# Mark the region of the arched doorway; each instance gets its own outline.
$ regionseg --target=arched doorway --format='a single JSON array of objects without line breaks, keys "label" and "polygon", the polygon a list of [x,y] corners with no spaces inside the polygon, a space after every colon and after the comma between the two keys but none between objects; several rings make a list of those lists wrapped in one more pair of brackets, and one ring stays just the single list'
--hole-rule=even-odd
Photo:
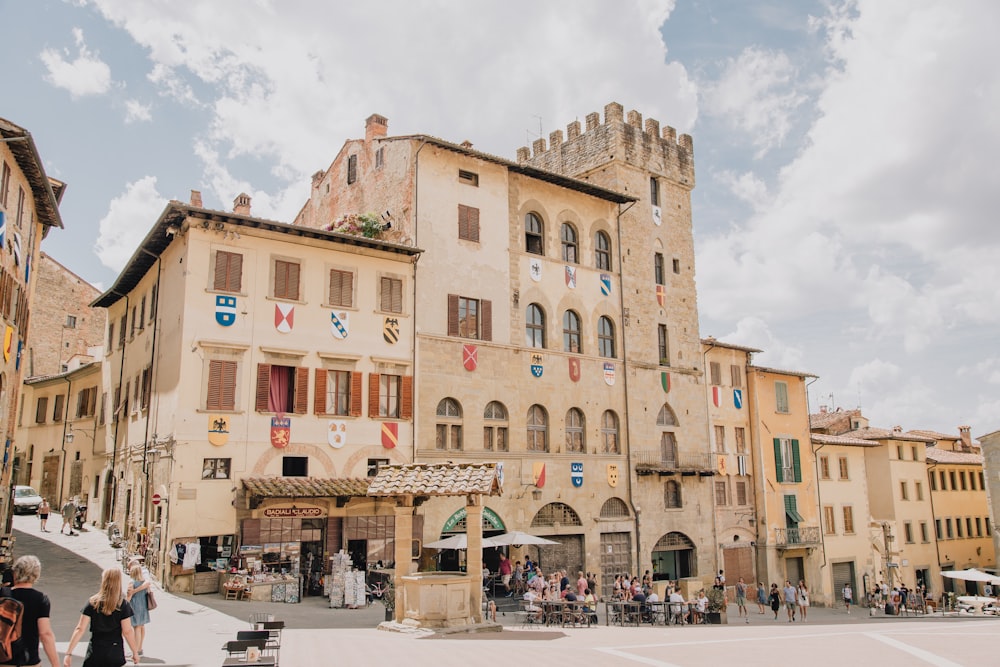
[{"label": "arched doorway", "polygon": [[673,580],[697,576],[697,563],[695,545],[685,534],[678,532],[670,532],[659,539],[652,551],[652,562],[657,571],[666,579]]},{"label": "arched doorway", "polygon": [[[585,555],[582,522],[578,513],[569,505],[559,502],[551,502],[540,508],[531,521],[532,533],[559,543],[555,545],[542,545],[530,548],[536,561],[546,573],[556,569],[566,570],[572,577],[578,571],[585,571]],[[554,529],[557,525],[560,530],[559,534],[552,534],[545,529]],[[572,527],[581,527],[575,534],[567,534]]]},{"label": "arched doorway", "polygon": [[109,470],[106,475],[105,481],[101,514],[101,518],[102,526],[106,526],[112,517],[114,502],[114,481],[113,470]]},{"label": "arched doorway", "polygon": [[[437,570],[442,571],[457,571],[464,568],[465,550],[446,549],[441,551],[437,557]],[[458,534],[467,533],[467,511],[465,507],[461,507],[448,518],[443,525],[440,535],[442,539]],[[484,506],[482,512],[482,529],[484,537],[489,537],[506,532],[505,524],[498,514],[490,508]],[[496,572],[499,565],[499,552],[492,548],[488,548],[483,551],[484,565],[492,572]]]}]

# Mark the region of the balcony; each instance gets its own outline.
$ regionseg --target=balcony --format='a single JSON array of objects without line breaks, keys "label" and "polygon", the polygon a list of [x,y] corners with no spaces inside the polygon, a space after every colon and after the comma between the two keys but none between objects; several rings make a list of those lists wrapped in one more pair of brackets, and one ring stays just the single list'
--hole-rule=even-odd
[{"label": "balcony", "polygon": [[775,528],[776,546],[780,549],[809,548],[820,545],[820,528],[817,526],[800,526],[795,528]]},{"label": "balcony", "polygon": [[668,476],[676,475],[687,476],[711,476],[716,473],[711,455],[704,453],[677,453],[671,456],[666,454],[660,449],[651,449],[647,450],[634,450],[630,454],[637,476],[651,475]]}]

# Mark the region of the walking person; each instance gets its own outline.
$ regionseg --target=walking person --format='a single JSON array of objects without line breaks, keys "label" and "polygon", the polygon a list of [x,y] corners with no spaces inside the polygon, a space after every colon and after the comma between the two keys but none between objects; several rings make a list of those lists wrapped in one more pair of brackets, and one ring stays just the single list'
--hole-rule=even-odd
[{"label": "walking person", "polygon": [[804,580],[800,580],[797,589],[799,611],[801,618],[801,622],[806,622],[807,618],[807,610],[810,605],[809,592]]},{"label": "walking person", "polygon": [[853,594],[852,589],[850,583],[845,583],[845,584],[842,590],[842,598],[844,602],[847,613],[850,614],[850,609],[852,602]]},{"label": "walking person", "polygon": [[746,601],[747,587],[744,581],[743,577],[739,577],[735,587],[735,592],[736,602],[738,609],[738,617],[742,616],[746,616],[746,622],[749,623],[748,611],[746,607]]},{"label": "walking person", "polygon": [[756,595],[757,593],[757,602],[759,610],[759,614],[765,614],[765,607],[767,600],[767,593],[765,588],[763,582],[758,581]]},{"label": "walking person", "polygon": [[133,615],[130,620],[135,634],[135,643],[138,648],[138,655],[142,657],[146,626],[150,620],[148,591],[153,583],[144,576],[143,569],[140,564],[134,563],[130,567],[129,573],[131,580],[128,587],[126,598],[133,610]]},{"label": "walking person", "polygon": [[63,533],[64,529],[68,529],[68,535],[76,535],[73,529],[73,523],[76,512],[76,506],[74,500],[70,497],[61,509],[63,523],[61,529],[61,533]]},{"label": "walking person", "polygon": [[778,612],[780,608],[780,596],[777,584],[772,582],[768,597],[770,605],[770,607],[774,614],[774,620],[778,620]]},{"label": "walking person", "polygon": [[47,521],[51,510],[51,506],[45,498],[43,498],[42,502],[39,506],[38,511],[40,522],[40,528],[41,532],[49,532],[47,528]]},{"label": "walking person", "polygon": [[790,580],[786,580],[783,590],[783,595],[789,622],[794,622],[797,604],[796,600],[797,596],[797,589],[791,584]]},{"label": "walking person", "polygon": [[63,663],[64,667],[71,667],[73,660],[72,652],[90,625],[92,634],[82,667],[120,667],[126,663],[123,641],[128,643],[131,650],[134,664],[138,664],[140,660],[132,626],[129,619],[133,614],[132,608],[122,595],[122,569],[115,567],[103,570],[100,588],[96,594],[90,597],[70,638]]},{"label": "walking person", "polygon": [[50,619],[51,604],[47,596],[33,587],[40,575],[41,567],[39,559],[32,555],[25,555],[18,558],[14,563],[12,569],[14,583],[11,589],[5,590],[3,594],[19,601],[23,606],[21,617],[21,636],[11,644],[11,661],[7,664],[40,666],[39,643],[41,645],[51,667],[59,667],[58,654]]}]

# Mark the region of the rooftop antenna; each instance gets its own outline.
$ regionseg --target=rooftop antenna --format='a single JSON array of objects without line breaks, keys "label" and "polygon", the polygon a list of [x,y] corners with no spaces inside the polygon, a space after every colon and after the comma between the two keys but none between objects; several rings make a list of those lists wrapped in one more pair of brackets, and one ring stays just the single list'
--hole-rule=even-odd
[{"label": "rooftop antenna", "polygon": [[531,114],[531,118],[532,117],[538,120],[538,134],[534,135],[530,130],[526,130],[527,144],[532,144],[531,140],[533,136],[536,138],[543,138],[542,116],[534,114]]}]

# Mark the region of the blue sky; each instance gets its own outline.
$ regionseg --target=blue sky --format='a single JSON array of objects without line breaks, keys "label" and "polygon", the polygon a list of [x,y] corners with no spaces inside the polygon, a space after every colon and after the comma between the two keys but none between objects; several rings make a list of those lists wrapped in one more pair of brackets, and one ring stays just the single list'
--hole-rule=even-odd
[{"label": "blue sky", "polygon": [[263,0],[249,1],[0,0],[0,56],[5,80],[0,115],[31,130],[50,174],[69,183],[62,209],[66,229],[49,234],[42,249],[98,287],[110,285],[168,199],[187,200],[190,189],[201,189],[206,206],[229,209],[240,190],[252,194],[254,214],[289,222],[308,196],[309,175],[327,166],[345,139],[363,135],[363,119],[373,112],[388,116],[390,134],[428,133],[511,158],[519,147],[613,101],[693,135],[698,184],[693,194],[701,334],[764,349],[758,364],[819,374],[810,388],[811,406],[862,407],[876,425],[955,432],[964,423],[977,435],[1000,428],[1000,353],[997,348],[1000,226],[990,223],[1000,205],[997,49],[992,29],[1000,23],[1000,5],[984,0],[670,1],[448,2],[388,0],[377,4]]}]

